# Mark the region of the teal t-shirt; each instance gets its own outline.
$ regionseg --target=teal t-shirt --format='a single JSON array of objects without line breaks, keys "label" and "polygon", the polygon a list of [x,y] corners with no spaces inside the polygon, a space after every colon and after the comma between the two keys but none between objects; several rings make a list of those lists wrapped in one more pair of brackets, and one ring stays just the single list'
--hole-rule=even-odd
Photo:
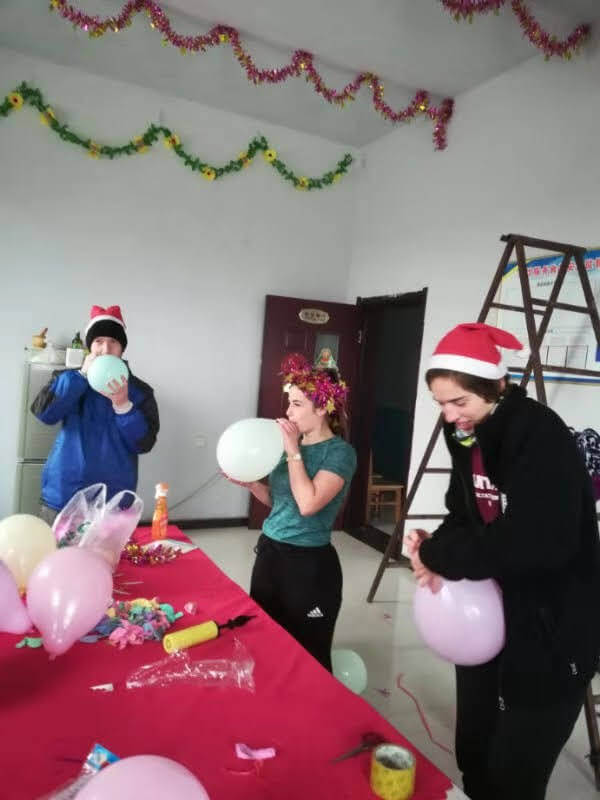
[{"label": "teal t-shirt", "polygon": [[287,459],[285,453],[280,462],[269,476],[272,502],[272,508],[263,526],[264,533],[273,539],[300,546],[321,546],[329,543],[333,524],[346,495],[353,475],[356,469],[356,454],[354,448],[340,437],[335,436],[325,441],[309,445],[301,445],[300,449],[305,469],[311,480],[321,469],[340,475],[344,480],[344,485],[340,492],[322,509],[312,516],[301,516],[291,490]]}]

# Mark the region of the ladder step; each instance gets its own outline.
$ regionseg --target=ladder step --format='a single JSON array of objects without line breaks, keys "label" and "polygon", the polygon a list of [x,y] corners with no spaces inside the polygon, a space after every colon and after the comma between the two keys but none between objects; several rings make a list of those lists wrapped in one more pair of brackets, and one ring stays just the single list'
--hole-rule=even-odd
[{"label": "ladder step", "polygon": [[534,247],[541,249],[566,253],[571,252],[574,254],[578,252],[584,254],[586,251],[586,247],[569,244],[561,243],[525,236],[518,234],[509,233],[501,236],[500,240],[504,242],[519,242],[524,245]]},{"label": "ladder step", "polygon": [[[574,305],[566,303],[557,302],[553,304],[552,308],[555,309],[570,311],[585,314],[590,314],[590,309],[586,306],[582,306]],[[549,304],[547,300],[532,298],[532,303],[535,304],[546,306]],[[540,313],[538,310],[534,313]]]},{"label": "ladder step", "polygon": [[[560,374],[585,376],[594,377],[600,380],[600,372],[583,369],[546,365],[542,365],[542,372],[555,372]],[[512,366],[508,368],[509,372],[513,372],[522,373],[524,370],[524,366]]]},{"label": "ladder step", "polygon": [[[499,309],[519,312],[523,313],[525,312],[525,308],[521,306],[518,306],[495,302],[490,303],[490,308],[495,308]],[[534,314],[542,315],[544,312],[540,309],[531,308]]]},{"label": "ladder step", "polygon": [[448,514],[410,514],[406,515],[405,519],[445,519]]},{"label": "ladder step", "polygon": [[450,468],[427,468],[424,470],[424,474],[425,473],[448,474],[452,472]]},{"label": "ladder step", "polygon": [[[590,311],[588,307],[575,305],[566,303],[557,302],[552,305],[553,309],[563,310],[590,315]],[[496,302],[492,302],[490,307],[498,309],[524,313],[526,309],[522,306],[519,306]],[[547,306],[550,304],[547,300],[532,298],[531,302],[535,305]],[[531,308],[534,314],[542,315],[545,312],[541,309]]]}]

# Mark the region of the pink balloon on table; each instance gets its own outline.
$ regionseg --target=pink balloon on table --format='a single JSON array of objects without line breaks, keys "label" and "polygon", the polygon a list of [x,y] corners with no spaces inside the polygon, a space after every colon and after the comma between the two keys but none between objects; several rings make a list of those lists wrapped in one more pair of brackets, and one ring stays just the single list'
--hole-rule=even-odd
[{"label": "pink balloon on table", "polygon": [[23,634],[32,627],[32,623],[20,596],[16,582],[11,572],[4,563],[0,560],[0,632],[16,634]]},{"label": "pink balloon on table", "polygon": [[439,591],[435,594],[427,587],[417,587],[414,598],[414,617],[417,628],[427,645],[444,659],[458,665],[469,666],[485,663],[495,657],[504,648],[505,636],[505,625],[501,590],[494,579],[475,581],[465,579],[458,581],[444,580]]},{"label": "pink balloon on table", "polygon": [[113,586],[111,570],[103,558],[84,548],[75,546],[60,548],[42,560],[34,569],[27,584],[27,606],[31,620],[41,632],[44,647],[53,656],[63,654],[80,638],[90,632],[101,619],[111,602]]},{"label": "pink balloon on table", "polygon": [[132,800],[132,798],[142,798],[146,800],[200,800],[211,800],[200,782],[193,773],[175,761],[164,757],[152,755],[140,755],[122,759],[100,770],[77,794],[75,800]]}]

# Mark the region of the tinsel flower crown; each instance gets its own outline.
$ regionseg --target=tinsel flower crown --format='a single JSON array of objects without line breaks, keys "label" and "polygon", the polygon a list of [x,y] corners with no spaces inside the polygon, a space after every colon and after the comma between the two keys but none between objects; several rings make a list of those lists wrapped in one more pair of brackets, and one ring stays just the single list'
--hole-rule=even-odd
[{"label": "tinsel flower crown", "polygon": [[285,357],[281,365],[281,374],[283,378],[284,392],[290,384],[295,386],[303,392],[314,404],[318,408],[323,408],[330,414],[343,411],[349,390],[345,382],[341,380],[337,381],[333,380],[327,370],[314,368],[309,362],[304,355],[296,352]]}]

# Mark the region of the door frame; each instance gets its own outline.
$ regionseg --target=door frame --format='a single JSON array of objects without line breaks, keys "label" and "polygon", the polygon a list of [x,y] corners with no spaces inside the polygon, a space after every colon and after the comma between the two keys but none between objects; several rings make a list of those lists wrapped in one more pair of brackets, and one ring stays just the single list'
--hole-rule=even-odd
[{"label": "door frame", "polygon": [[[420,290],[402,293],[369,297],[357,297],[357,305],[364,309],[361,346],[357,385],[359,391],[355,397],[352,437],[351,441],[357,452],[357,469],[353,483],[353,491],[348,503],[344,519],[346,532],[381,552],[385,551],[390,535],[365,521],[369,464],[369,454],[371,439],[369,432],[372,417],[370,413],[374,391],[373,378],[369,380],[369,373],[372,369],[372,363],[367,361],[367,350],[369,318],[368,309],[380,307],[381,309],[391,306],[412,306],[418,303],[422,309],[422,320],[418,350],[422,351],[422,339],[427,299],[427,286]],[[412,427],[407,456],[409,466],[412,454],[414,426],[414,417],[419,379],[417,375],[414,395]]]}]

